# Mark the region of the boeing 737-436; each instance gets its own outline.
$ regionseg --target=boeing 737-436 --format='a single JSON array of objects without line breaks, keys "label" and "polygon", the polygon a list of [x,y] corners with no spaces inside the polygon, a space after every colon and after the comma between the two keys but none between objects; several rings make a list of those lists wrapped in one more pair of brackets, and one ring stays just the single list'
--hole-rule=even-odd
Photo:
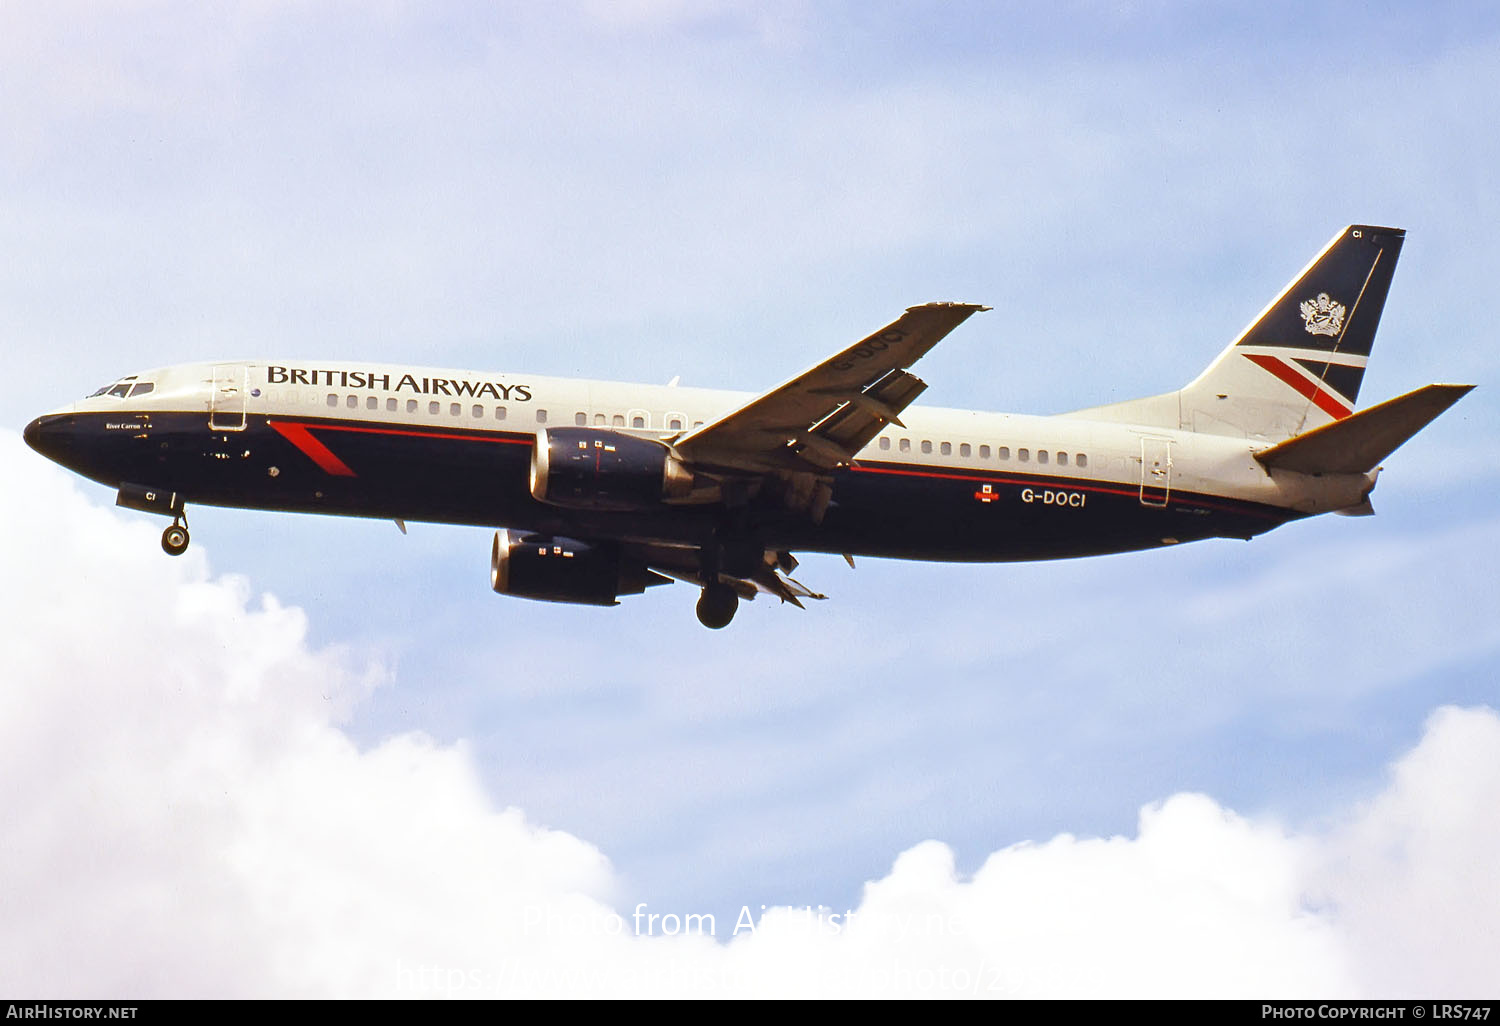
[{"label": "boeing 737-436", "polygon": [[1356,413],[1355,403],[1404,236],[1401,230],[1363,225],[1344,228],[1198,377],[1176,392],[1051,416],[1027,416],[910,406],[926,387],[911,365],[982,306],[954,303],[917,305],[872,335],[763,394],[303,359],[181,365],[130,375],[27,425],[24,439],[41,454],[115,490],[120,505],[172,517],[161,546],[174,555],[188,547],[186,503],[371,517],[494,526],[490,583],[502,595],[603,606],[675,578],[701,587],[697,617],[712,629],[729,624],[740,600],[764,591],[794,605],[820,596],[792,578],[796,551],[947,561],[1037,560],[1122,552],[1215,537],[1247,539],[1295,519],[1324,512],[1366,515],[1381,461],[1473,387],[1433,384]]}]

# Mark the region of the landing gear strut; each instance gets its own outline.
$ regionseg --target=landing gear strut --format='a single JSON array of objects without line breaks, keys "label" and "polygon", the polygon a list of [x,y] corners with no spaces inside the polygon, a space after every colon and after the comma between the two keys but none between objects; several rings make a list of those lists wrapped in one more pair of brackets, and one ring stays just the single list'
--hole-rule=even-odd
[{"label": "landing gear strut", "polygon": [[738,592],[720,579],[721,569],[733,574],[737,568],[725,567],[726,551],[721,539],[726,532],[721,528],[700,550],[700,580],[702,584],[702,591],[696,606],[697,617],[704,626],[716,630],[727,626],[735,615],[739,602]]},{"label": "landing gear strut", "polygon": [[734,616],[739,603],[738,593],[731,587],[720,582],[704,586],[696,607],[697,617],[704,626],[713,629],[721,629],[730,623]]},{"label": "landing gear strut", "polygon": [[173,522],[163,532],[161,539],[161,546],[166,553],[173,556],[177,556],[183,554],[189,546],[190,537],[184,514],[180,512],[174,517]]},{"label": "landing gear strut", "polygon": [[172,523],[162,532],[161,547],[168,555],[177,556],[185,552],[189,544],[189,535],[183,496],[179,493],[158,487],[122,482],[119,487],[116,499],[116,505],[145,512],[172,516]]}]

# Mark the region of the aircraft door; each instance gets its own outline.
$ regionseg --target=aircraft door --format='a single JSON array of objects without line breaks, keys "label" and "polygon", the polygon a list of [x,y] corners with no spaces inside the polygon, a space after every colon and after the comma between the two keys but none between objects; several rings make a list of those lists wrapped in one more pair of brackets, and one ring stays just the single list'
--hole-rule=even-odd
[{"label": "aircraft door", "polygon": [[249,366],[242,364],[231,365],[218,365],[214,367],[209,410],[209,426],[211,430],[228,431],[244,430],[246,426],[246,383]]},{"label": "aircraft door", "polygon": [[1142,437],[1140,503],[1145,506],[1165,507],[1169,501],[1171,478],[1171,443],[1169,439]]}]

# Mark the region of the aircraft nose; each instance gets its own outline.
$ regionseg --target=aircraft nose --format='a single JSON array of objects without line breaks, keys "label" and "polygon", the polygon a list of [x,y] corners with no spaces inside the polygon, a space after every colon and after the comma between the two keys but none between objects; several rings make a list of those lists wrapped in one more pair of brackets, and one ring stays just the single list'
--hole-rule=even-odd
[{"label": "aircraft nose", "polygon": [[44,415],[33,420],[24,429],[23,438],[27,445],[42,455],[55,462],[64,463],[72,448],[73,432],[69,430],[69,417],[57,415]]},{"label": "aircraft nose", "polygon": [[27,445],[38,452],[42,452],[42,426],[43,418],[37,418],[30,422],[23,431],[23,438]]}]

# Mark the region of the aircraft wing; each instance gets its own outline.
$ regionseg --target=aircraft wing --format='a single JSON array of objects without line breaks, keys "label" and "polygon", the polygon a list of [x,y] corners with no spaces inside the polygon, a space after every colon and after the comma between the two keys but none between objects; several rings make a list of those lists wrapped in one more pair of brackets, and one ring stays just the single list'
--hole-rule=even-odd
[{"label": "aircraft wing", "polygon": [[698,467],[733,471],[825,474],[848,461],[889,423],[900,424],[899,415],[927,386],[907,369],[973,313],[989,309],[980,305],[944,302],[910,307],[897,321],[719,419],[680,438],[674,446],[681,457]]}]

